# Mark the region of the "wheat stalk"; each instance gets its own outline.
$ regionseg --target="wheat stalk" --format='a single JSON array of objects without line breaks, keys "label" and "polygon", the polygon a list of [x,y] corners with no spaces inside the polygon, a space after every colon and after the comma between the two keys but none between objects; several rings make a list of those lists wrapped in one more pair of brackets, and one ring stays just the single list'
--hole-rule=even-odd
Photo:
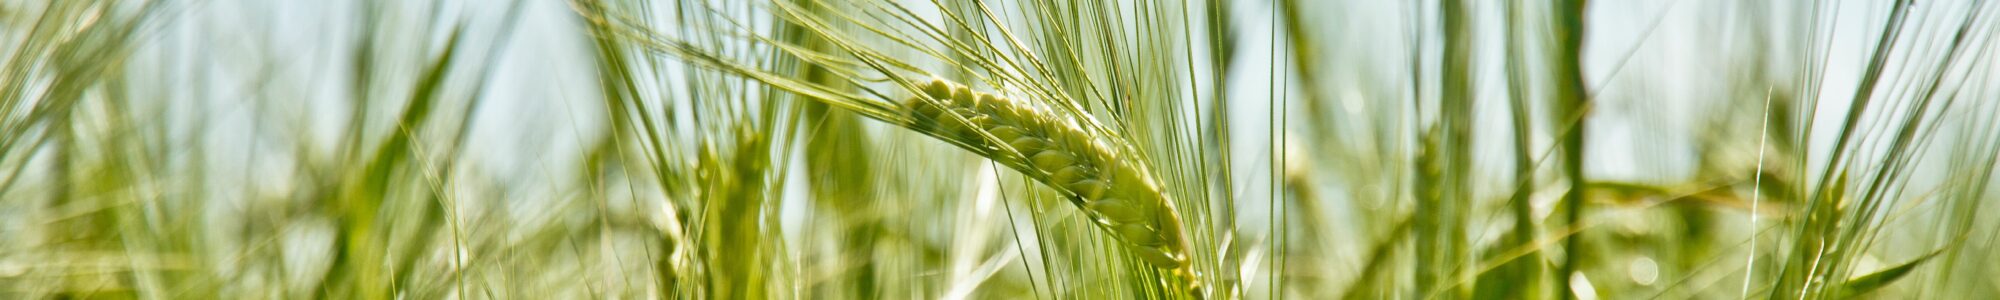
[{"label": "wheat stalk", "polygon": [[903,105],[915,128],[993,159],[1053,188],[1082,208],[1095,224],[1104,228],[1125,245],[1129,251],[1153,266],[1187,276],[1188,254],[1180,218],[1172,203],[1143,163],[1122,151],[1124,144],[1115,138],[1102,136],[1050,111],[1036,107],[1030,103],[992,94],[973,91],[967,86],[935,79],[921,87],[922,94]]}]

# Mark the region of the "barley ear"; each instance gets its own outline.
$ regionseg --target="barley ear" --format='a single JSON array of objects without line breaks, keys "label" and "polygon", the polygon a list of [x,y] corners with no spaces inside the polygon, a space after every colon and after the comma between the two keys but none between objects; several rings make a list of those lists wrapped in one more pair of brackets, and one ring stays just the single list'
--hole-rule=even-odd
[{"label": "barley ear", "polygon": [[1079,126],[1070,118],[1036,106],[1032,102],[972,91],[968,86],[941,80],[934,80],[919,87],[921,95],[906,102],[904,109],[913,121],[912,128],[952,142],[1010,167],[1060,192],[1086,213],[1096,225],[1121,241],[1129,253],[1158,268],[1169,269],[1196,286],[1189,264],[1189,253],[1180,218],[1172,203],[1142,161],[1126,153],[1124,141]]}]

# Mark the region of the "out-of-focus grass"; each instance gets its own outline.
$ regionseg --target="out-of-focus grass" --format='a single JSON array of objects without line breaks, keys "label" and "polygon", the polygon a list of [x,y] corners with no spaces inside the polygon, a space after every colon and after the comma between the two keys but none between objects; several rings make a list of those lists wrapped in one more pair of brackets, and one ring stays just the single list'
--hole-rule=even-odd
[{"label": "out-of-focus grass", "polygon": [[[1674,2],[1656,5],[1595,1],[903,1],[881,0],[669,1],[264,1],[74,0],[0,2],[0,196],[0,299],[780,298],[1418,298],[1535,299],[1558,298],[1974,298],[1999,292],[1991,186],[2000,154],[2000,80],[1993,55],[2000,8],[1982,1]],[[902,106],[931,77],[1037,105],[1110,141],[1150,169],[1185,225],[1189,268],[1165,270],[1146,263],[1057,189],[1006,164],[1009,151],[942,138]]]}]

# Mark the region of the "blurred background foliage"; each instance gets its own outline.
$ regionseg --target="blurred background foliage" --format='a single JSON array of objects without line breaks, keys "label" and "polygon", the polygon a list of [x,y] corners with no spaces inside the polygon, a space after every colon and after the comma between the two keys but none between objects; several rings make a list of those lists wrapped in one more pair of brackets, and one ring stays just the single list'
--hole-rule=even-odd
[{"label": "blurred background foliage", "polygon": [[[0,275],[0,299],[486,299],[661,298],[692,299],[1165,298],[1542,299],[1889,298],[1974,299],[2000,293],[2000,226],[1990,190],[2000,150],[2000,67],[1994,60],[2000,8],[1981,0],[1703,1],[901,0],[496,0],[492,1],[0,0]],[[1127,146],[1165,189],[1191,246],[1185,275],[1144,264],[1054,188],[1001,163],[997,153],[945,140],[913,120],[902,104],[934,77],[1033,104]]]}]

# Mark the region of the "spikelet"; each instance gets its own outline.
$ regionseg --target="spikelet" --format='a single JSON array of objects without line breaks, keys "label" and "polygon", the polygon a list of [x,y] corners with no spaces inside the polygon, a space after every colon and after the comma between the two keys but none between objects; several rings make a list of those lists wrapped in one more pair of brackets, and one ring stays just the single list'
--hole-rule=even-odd
[{"label": "spikelet", "polygon": [[1104,138],[1055,113],[1004,97],[972,91],[966,86],[939,80],[921,86],[923,95],[905,103],[905,110],[916,123],[914,127],[1005,164],[1060,192],[1085,211],[1095,224],[1105,229],[1124,244],[1129,251],[1153,266],[1188,275],[1188,247],[1181,231],[1182,223],[1170,200],[1140,161],[1125,153],[1117,140]]}]

